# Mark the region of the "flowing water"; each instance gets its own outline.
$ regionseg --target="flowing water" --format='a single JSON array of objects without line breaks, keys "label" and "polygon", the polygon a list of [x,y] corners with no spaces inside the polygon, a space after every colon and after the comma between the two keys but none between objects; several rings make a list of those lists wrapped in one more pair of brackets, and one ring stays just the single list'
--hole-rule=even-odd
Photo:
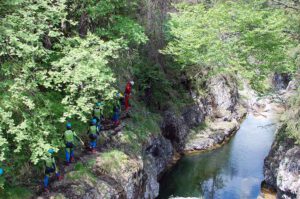
[{"label": "flowing water", "polygon": [[208,198],[233,199],[250,199],[255,198],[259,195],[261,182],[263,181],[263,162],[269,151],[274,138],[274,133],[276,129],[276,125],[269,125],[275,122],[268,118],[258,118],[249,114],[242,124],[240,129],[230,142],[222,147],[216,150],[196,155],[189,156],[185,156],[168,172],[162,177],[159,199],[166,199],[172,196],[185,197]]}]

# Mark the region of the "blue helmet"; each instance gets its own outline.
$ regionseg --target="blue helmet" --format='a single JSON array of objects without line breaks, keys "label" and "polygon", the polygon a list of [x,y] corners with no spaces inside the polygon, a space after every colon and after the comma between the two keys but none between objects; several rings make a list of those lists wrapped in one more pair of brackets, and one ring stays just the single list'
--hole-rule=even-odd
[{"label": "blue helmet", "polygon": [[0,170],[0,176],[3,175],[4,171],[1,167]]},{"label": "blue helmet", "polygon": [[117,98],[123,98],[123,94],[119,92],[117,92],[116,95]]},{"label": "blue helmet", "polygon": [[94,126],[97,122],[97,120],[96,119],[92,119],[92,123]]},{"label": "blue helmet", "polygon": [[101,102],[97,102],[96,105],[96,107],[99,107],[103,105],[103,103]]},{"label": "blue helmet", "polygon": [[55,152],[54,149],[52,149],[52,148],[48,150],[48,153],[53,154]]},{"label": "blue helmet", "polygon": [[66,125],[67,128],[71,128],[72,126],[70,122],[69,121]]}]

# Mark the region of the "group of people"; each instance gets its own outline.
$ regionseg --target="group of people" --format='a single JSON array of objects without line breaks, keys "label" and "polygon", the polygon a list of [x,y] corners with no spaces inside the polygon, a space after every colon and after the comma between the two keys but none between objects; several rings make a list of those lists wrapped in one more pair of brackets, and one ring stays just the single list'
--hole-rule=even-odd
[{"label": "group of people", "polygon": [[[90,140],[88,149],[93,153],[97,152],[96,151],[97,143],[97,139],[102,129],[102,122],[104,118],[103,111],[104,104],[101,102],[97,102],[93,111],[93,116],[91,120],[89,128],[87,132],[88,136]],[[131,95],[132,89],[133,84],[134,86],[134,81],[130,81],[126,84],[125,93],[124,91],[125,97],[120,93],[116,93],[116,100],[114,104],[113,110],[113,114],[112,119],[114,127],[117,127],[120,123],[121,106],[124,104],[126,113],[130,107],[129,99]],[[84,143],[72,128],[72,125],[69,121],[66,125],[66,130],[63,135],[65,146],[65,152],[66,166],[68,166],[73,162],[75,162],[74,154],[75,140],[79,141],[83,146]],[[49,179],[51,174],[54,172],[58,180],[61,180],[62,178],[56,165],[53,155],[56,152],[52,149],[48,149],[48,158],[45,162],[45,167],[44,188],[47,193],[48,191]]]}]

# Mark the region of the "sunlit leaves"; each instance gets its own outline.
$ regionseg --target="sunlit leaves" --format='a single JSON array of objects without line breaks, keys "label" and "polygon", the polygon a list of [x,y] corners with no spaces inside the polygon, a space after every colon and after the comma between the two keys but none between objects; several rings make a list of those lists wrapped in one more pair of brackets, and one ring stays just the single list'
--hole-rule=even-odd
[{"label": "sunlit leaves", "polygon": [[[90,33],[84,40],[75,35],[66,38],[61,28],[62,22],[66,22],[67,10],[65,0],[39,0],[37,1],[20,1],[10,8],[0,22],[0,75],[1,81],[0,92],[0,160],[7,162],[14,160],[13,166],[21,165],[25,162],[30,161],[35,164],[43,160],[49,147],[58,148],[62,143],[62,123],[71,118],[86,122],[94,104],[101,96],[105,101],[113,98],[115,78],[113,73],[109,66],[111,60],[118,58],[118,52],[121,48],[125,48],[124,43],[128,43],[124,33],[123,38],[114,37],[112,41],[105,41]],[[46,34],[52,46],[48,49],[44,48],[43,39]],[[70,24],[74,25],[74,21],[70,19]]]},{"label": "sunlit leaves", "polygon": [[117,52],[121,47],[117,42],[105,42],[93,35],[88,35],[86,39],[72,38],[72,43],[78,43],[75,45],[65,46],[63,53],[64,57],[52,63],[52,69],[49,73],[48,81],[52,82],[53,88],[59,91],[64,92],[67,94],[61,102],[66,106],[66,111],[64,115],[64,118],[77,115],[85,122],[87,118],[83,115],[90,112],[94,103],[99,95],[104,99],[109,100],[114,92],[113,85],[115,79],[110,68],[107,65],[110,58],[116,58]]},{"label": "sunlit leaves", "polygon": [[284,31],[288,28],[289,21],[283,10],[266,7],[263,1],[227,1],[224,3],[217,3],[209,9],[201,4],[193,5],[181,4],[177,7],[178,12],[171,14],[171,18],[168,24],[168,28],[170,36],[170,41],[162,53],[172,56],[174,60],[178,62],[186,72],[199,75],[191,78],[200,78],[205,70],[214,71],[234,70],[239,72],[246,77],[250,78],[251,82],[254,87],[262,82],[271,72],[291,72],[295,71],[295,67],[294,60],[287,55],[288,50],[295,45],[293,41]]}]

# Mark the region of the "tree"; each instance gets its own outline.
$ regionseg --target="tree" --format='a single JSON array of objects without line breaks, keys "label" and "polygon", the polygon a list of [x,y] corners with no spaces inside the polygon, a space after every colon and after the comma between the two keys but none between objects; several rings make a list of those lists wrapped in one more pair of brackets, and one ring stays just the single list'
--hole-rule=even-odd
[{"label": "tree", "polygon": [[[77,120],[79,124],[85,125],[95,102],[100,98],[105,101],[111,101],[116,93],[115,84],[116,77],[111,67],[112,62],[119,59],[119,54],[128,50],[128,45],[137,46],[147,40],[142,28],[132,17],[121,10],[133,5],[127,5],[127,1],[84,1],[83,5],[81,1],[53,0],[28,0],[8,1],[4,0],[0,7],[0,81],[0,166],[5,167],[7,177],[20,176],[22,169],[28,165],[40,163],[46,156],[47,150],[51,147],[57,150],[63,145],[62,136],[65,120]],[[106,23],[102,30],[110,34],[100,34],[95,26],[87,29],[86,36],[78,35],[78,22],[80,22],[80,14],[85,13],[89,14],[93,24],[101,20]],[[106,7],[102,14],[97,12],[105,2]],[[72,12],[79,9],[79,16]]]},{"label": "tree", "polygon": [[251,80],[252,86],[258,90],[263,90],[264,86],[263,83],[266,77],[272,72],[284,72],[293,73],[295,69],[294,61],[287,54],[288,50],[296,45],[292,39],[284,32],[288,27],[289,22],[283,10],[269,7],[264,1],[228,1],[218,3],[208,8],[203,4],[192,5],[184,4],[177,5],[178,12],[171,14],[171,18],[168,24],[170,41],[162,53],[169,55],[182,66],[182,70],[186,71],[190,75],[191,79],[207,78],[207,76],[216,72],[225,71],[233,71],[238,72]]}]

